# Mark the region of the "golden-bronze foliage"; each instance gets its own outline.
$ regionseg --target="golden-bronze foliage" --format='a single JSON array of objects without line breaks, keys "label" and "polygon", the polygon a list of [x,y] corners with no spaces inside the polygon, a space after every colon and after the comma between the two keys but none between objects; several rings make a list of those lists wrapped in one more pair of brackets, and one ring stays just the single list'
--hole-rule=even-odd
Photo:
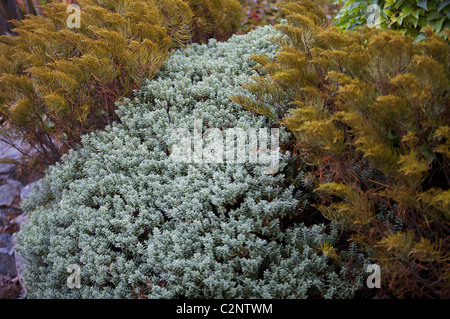
[{"label": "golden-bronze foliage", "polygon": [[[121,1],[105,0],[78,0],[81,11],[80,28],[70,28],[67,23],[71,11],[67,12],[67,4],[55,2],[42,6],[42,16],[29,15],[25,20],[14,21],[16,37],[0,36],[0,116],[7,124],[1,130],[2,139],[10,141],[20,139],[28,146],[35,149],[34,156],[20,160],[19,164],[33,165],[39,162],[42,169],[55,162],[66,152],[80,142],[80,137],[87,132],[102,128],[115,119],[116,102],[122,98],[131,96],[134,90],[139,89],[146,79],[151,79],[164,63],[174,49],[182,47],[196,38],[205,39],[214,35],[224,38],[237,30],[238,21],[242,11],[236,0],[208,1],[160,0],[125,0]],[[203,27],[207,28],[206,33],[200,33]]]},{"label": "golden-bronze foliage", "polygon": [[14,21],[17,37],[1,36],[0,41],[1,60],[0,65],[0,114],[7,120],[8,128],[3,130],[2,135],[11,134],[36,147],[38,156],[45,166],[56,162],[62,154],[79,142],[81,134],[94,129],[102,128],[114,118],[115,101],[130,94],[142,85],[144,79],[153,77],[168,57],[172,48],[190,40],[190,28],[192,17],[188,5],[180,0],[148,1],[108,1],[82,0],[78,2],[82,8],[80,28],[67,28],[67,4],[51,3],[43,7],[43,16],[28,16],[26,20]]},{"label": "golden-bronze foliage", "polygon": [[370,249],[374,255],[373,260],[381,266],[384,286],[395,297],[419,296],[449,298],[449,272],[450,170],[449,165],[450,125],[449,88],[450,74],[449,43],[431,30],[425,31],[426,41],[417,42],[394,31],[382,31],[365,28],[354,31],[344,31],[330,25],[320,10],[310,1],[287,1],[282,9],[286,15],[287,23],[275,26],[284,34],[276,40],[280,45],[280,50],[273,59],[263,56],[254,56],[260,74],[244,86],[254,94],[254,98],[235,96],[234,101],[253,111],[277,119],[291,131],[297,140],[297,148],[316,176],[317,209],[326,217],[344,226],[350,234],[350,240]]},{"label": "golden-bronze foliage", "polygon": [[215,38],[221,41],[228,39],[233,34],[237,33],[240,29],[243,19],[243,8],[238,0],[185,0],[189,5],[194,15],[193,22],[193,34],[192,38],[193,42],[205,43],[210,38]]}]

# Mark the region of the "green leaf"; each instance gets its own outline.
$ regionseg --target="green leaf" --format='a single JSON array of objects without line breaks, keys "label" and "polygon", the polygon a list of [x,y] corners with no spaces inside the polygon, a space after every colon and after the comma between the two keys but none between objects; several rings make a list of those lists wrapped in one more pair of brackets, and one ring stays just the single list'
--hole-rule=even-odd
[{"label": "green leaf", "polygon": [[418,0],[417,2],[417,6],[422,8],[426,10],[427,11],[428,11],[427,4],[427,0]]},{"label": "green leaf", "polygon": [[406,34],[408,30],[407,28],[402,28],[398,29],[399,33],[400,31],[402,35],[406,35]]},{"label": "green leaf", "polygon": [[389,24],[390,26],[394,24],[398,21],[398,18],[396,17],[392,17]]},{"label": "green leaf", "polygon": [[383,12],[389,17],[393,16],[395,14],[393,12],[388,9],[384,9]]},{"label": "green leaf", "polygon": [[338,20],[339,21],[334,24],[336,25],[334,26],[343,27],[348,23],[351,18],[352,20],[352,17],[348,15],[343,18]]},{"label": "green leaf", "polygon": [[432,27],[434,31],[436,29],[436,25],[438,23],[435,21],[432,21],[428,22],[428,25]]},{"label": "green leaf", "polygon": [[420,9],[418,9],[414,11],[413,14],[412,14],[414,18],[419,19],[419,17]]},{"label": "green leaf", "polygon": [[397,9],[402,5],[405,0],[397,0],[397,2],[395,4],[395,8],[397,8]]},{"label": "green leaf", "polygon": [[349,14],[359,14],[361,11],[359,7],[356,7],[352,9],[349,11]]},{"label": "green leaf", "polygon": [[422,33],[420,33],[416,38],[415,36],[414,42],[418,42],[426,39],[425,35]]},{"label": "green leaf", "polygon": [[434,30],[435,30],[436,33],[438,33],[442,30],[443,24],[446,18],[447,17],[443,17],[436,25]]},{"label": "green leaf", "polygon": [[427,25],[427,21],[425,17],[423,16],[422,15],[419,19],[418,25],[421,27],[422,27]]},{"label": "green leaf", "polygon": [[414,8],[411,6],[405,6],[407,7],[402,8],[402,13],[403,17],[407,17],[408,16],[413,12]]},{"label": "green leaf", "polygon": [[395,2],[395,0],[386,0],[385,5],[385,7],[393,5]]},{"label": "green leaf", "polygon": [[450,4],[450,0],[445,0],[447,1],[444,1],[439,5],[437,9],[439,13],[444,7],[445,7]]},{"label": "green leaf", "polygon": [[427,17],[427,20],[430,21],[441,18],[442,16],[441,14],[436,11],[432,11],[434,12],[429,13]]}]

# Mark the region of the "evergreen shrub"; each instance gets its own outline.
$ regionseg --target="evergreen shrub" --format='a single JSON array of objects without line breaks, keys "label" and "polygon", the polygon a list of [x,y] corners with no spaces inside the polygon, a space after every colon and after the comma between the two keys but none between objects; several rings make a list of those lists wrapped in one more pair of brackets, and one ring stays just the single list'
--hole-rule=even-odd
[{"label": "evergreen shrub", "polygon": [[240,5],[236,0],[193,1],[173,0],[117,1],[79,0],[80,25],[72,27],[66,22],[71,19],[66,4],[55,2],[42,6],[43,14],[39,16],[29,15],[26,19],[13,22],[17,36],[0,36],[0,117],[7,123],[0,132],[7,141],[21,140],[23,144],[32,148],[33,152],[23,147],[24,157],[18,163],[40,171],[59,160],[61,156],[80,141],[80,137],[87,132],[103,128],[115,119],[115,101],[132,95],[132,91],[140,88],[146,78],[152,78],[174,50],[196,40],[203,41],[215,36],[223,40],[238,30],[242,13]]},{"label": "evergreen shrub", "polygon": [[[300,174],[296,174],[296,182],[289,182],[289,169],[295,159],[288,153],[280,154],[279,170],[272,174],[263,174],[260,163],[175,163],[170,156],[173,144],[173,129],[186,128],[192,132],[194,121],[201,119],[205,131],[208,127],[255,128],[272,128],[276,123],[266,117],[253,114],[230,100],[229,96],[246,93],[239,85],[255,72],[249,55],[259,53],[273,55],[277,46],[266,39],[278,34],[272,27],[265,27],[243,36],[234,36],[227,42],[210,41],[202,45],[195,44],[173,54],[155,79],[146,83],[133,100],[126,100],[118,110],[119,119],[104,130],[84,136],[81,147],[64,156],[62,162],[50,167],[41,184],[21,205],[31,220],[17,236],[19,253],[26,259],[25,278],[31,298],[128,298],[132,297],[159,298],[295,298],[319,297],[328,298],[350,298],[361,285],[364,260],[352,246],[338,254],[332,247],[339,238],[336,226],[319,224],[307,226],[297,221],[307,197]],[[80,265],[82,287],[70,289],[66,284],[68,274],[67,267],[72,264]],[[280,142],[290,139],[290,134],[281,129]]]},{"label": "evergreen shrub", "polygon": [[290,1],[283,7],[288,23],[275,26],[284,34],[274,40],[282,46],[275,57],[253,55],[259,75],[244,85],[255,97],[236,96],[232,99],[257,113],[264,114],[286,126],[297,139],[297,148],[309,165],[309,174],[320,200],[315,203],[322,215],[347,228],[349,240],[373,251],[373,261],[381,266],[383,288],[379,292],[398,297],[422,297],[445,298],[449,296],[449,243],[448,223],[450,219],[450,165],[449,94],[450,66],[448,41],[429,28],[424,31],[425,41],[416,41],[393,30],[364,29],[346,31],[330,25],[320,10],[310,1]]}]

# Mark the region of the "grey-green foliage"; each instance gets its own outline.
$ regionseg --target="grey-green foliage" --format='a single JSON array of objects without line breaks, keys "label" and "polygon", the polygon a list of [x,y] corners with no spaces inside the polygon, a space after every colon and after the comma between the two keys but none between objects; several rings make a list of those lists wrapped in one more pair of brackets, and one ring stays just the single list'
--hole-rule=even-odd
[{"label": "grey-green foliage", "polygon": [[[354,276],[343,266],[335,263],[318,248],[325,243],[333,244],[338,238],[337,231],[326,232],[323,225],[307,227],[289,222],[298,212],[298,190],[284,180],[283,170],[291,160],[289,154],[281,156],[278,174],[262,174],[260,164],[200,164],[174,163],[169,156],[173,140],[170,131],[183,126],[192,130],[194,120],[201,118],[205,127],[269,127],[273,124],[264,117],[249,113],[227,98],[233,95],[246,94],[239,86],[253,74],[252,62],[246,58],[253,53],[273,53],[277,47],[266,39],[276,34],[272,28],[266,27],[244,36],[233,36],[226,44],[212,40],[206,45],[194,45],[183,51],[176,52],[167,62],[157,80],[149,81],[133,101],[127,101],[118,111],[120,120],[105,130],[83,137],[82,147],[63,158],[63,163],[50,167],[39,189],[34,191],[22,205],[31,221],[18,236],[21,255],[27,259],[25,278],[32,298],[128,298],[143,292],[151,298],[291,298],[314,296],[337,298],[351,297],[361,283],[361,275]],[[67,266],[77,263],[81,268],[81,288],[67,288]],[[353,252],[347,252],[346,260],[357,258]]]}]

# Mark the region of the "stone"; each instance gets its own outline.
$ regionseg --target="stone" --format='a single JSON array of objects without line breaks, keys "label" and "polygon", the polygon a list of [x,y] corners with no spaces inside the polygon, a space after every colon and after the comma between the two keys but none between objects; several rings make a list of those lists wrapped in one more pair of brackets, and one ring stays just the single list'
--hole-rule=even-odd
[{"label": "stone", "polygon": [[12,277],[16,277],[17,275],[16,265],[14,255],[13,236],[9,234],[5,233],[0,233],[0,275],[9,275]]},{"label": "stone", "polygon": [[8,207],[6,208],[0,208],[0,231],[3,233],[10,233],[14,232],[13,230],[13,226],[15,225],[11,224],[11,220],[15,218],[19,215],[22,214],[22,210],[18,209],[14,207]]},{"label": "stone", "polygon": [[19,189],[23,188],[23,186],[21,182],[14,179],[6,179],[6,183],[7,183],[16,188]]},{"label": "stone", "polygon": [[15,201],[16,197],[20,197],[20,190],[22,187],[21,183],[11,179],[7,179],[6,182],[4,179],[3,182],[4,184],[0,186],[0,207],[10,207],[14,202],[13,206],[17,206],[19,201]]},{"label": "stone", "polygon": [[0,208],[0,229],[8,225],[9,219],[7,215],[8,211],[8,209],[6,208]]},{"label": "stone", "polygon": [[0,206],[10,206],[13,202],[15,198],[15,197],[18,193],[18,189],[12,185],[8,183],[1,186],[0,187]]},{"label": "stone", "polygon": [[1,140],[0,141],[0,158],[7,158],[18,159],[20,158],[22,154],[22,153],[15,147],[21,148],[20,147],[18,142],[14,143],[16,147],[9,144]]},{"label": "stone", "polygon": [[[20,157],[22,156],[21,152],[14,147],[0,140],[0,159],[4,159],[8,158],[16,160],[21,158]],[[14,174],[16,170],[16,166],[14,164],[6,163],[0,163],[0,174],[5,175]]]}]

